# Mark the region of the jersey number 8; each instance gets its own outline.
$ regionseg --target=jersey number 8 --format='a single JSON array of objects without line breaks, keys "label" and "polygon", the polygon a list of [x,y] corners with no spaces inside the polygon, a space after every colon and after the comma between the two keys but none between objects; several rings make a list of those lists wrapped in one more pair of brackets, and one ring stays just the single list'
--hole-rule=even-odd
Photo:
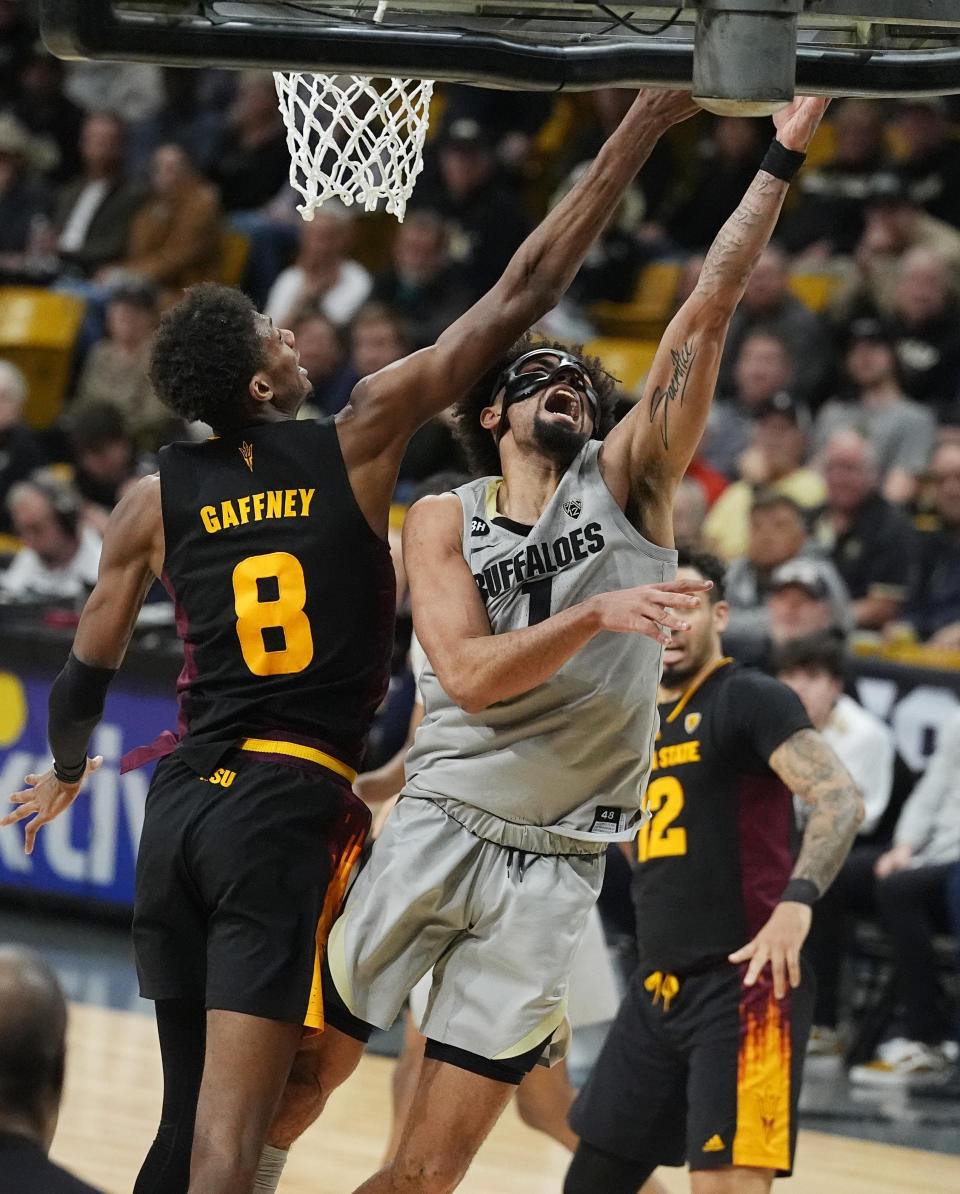
[{"label": "jersey number 8", "polygon": [[304,670],[312,661],[314,647],[309,619],[304,611],[306,588],[302,565],[294,555],[284,551],[247,557],[237,564],[233,573],[237,633],[244,661],[251,672],[258,676],[292,674]]}]

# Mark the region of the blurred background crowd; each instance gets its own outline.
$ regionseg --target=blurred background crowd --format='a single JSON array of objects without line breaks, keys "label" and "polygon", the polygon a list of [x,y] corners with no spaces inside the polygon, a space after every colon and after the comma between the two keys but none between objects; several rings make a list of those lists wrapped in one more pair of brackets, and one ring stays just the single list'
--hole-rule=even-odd
[{"label": "blurred background crowd", "polygon": [[[171,437],[205,433],[178,425],[151,392],[146,366],[156,322],[185,286],[207,277],[241,285],[279,325],[291,327],[316,390],[307,417],[338,412],[356,379],[429,342],[495,280],[524,234],[578,176],[631,100],[629,91],[523,96],[463,87],[439,88],[421,177],[404,224],[328,202],[309,225],[301,222],[288,181],[289,156],[271,74],[60,61],[44,52],[28,0],[0,0],[0,529],[6,534],[0,592],[7,601],[81,597],[92,579],[103,521],[131,479],[154,467],[155,451]],[[678,538],[714,550],[729,564],[734,643],[760,662],[784,635],[817,628],[960,649],[960,147],[957,100],[925,99],[907,102],[835,101],[732,325],[710,426],[678,501]],[[770,121],[704,115],[675,129],[657,149],[544,331],[595,350],[622,385],[622,410],[638,399],[660,333],[694,282],[705,250],[753,176],[771,135]],[[445,420],[439,419],[419,432],[404,462],[396,499],[401,505],[426,476],[464,464]]]}]

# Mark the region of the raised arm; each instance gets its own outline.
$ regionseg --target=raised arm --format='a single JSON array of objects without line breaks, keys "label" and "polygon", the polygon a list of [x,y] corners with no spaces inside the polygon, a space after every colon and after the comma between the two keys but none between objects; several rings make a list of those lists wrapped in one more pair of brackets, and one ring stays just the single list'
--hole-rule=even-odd
[{"label": "raised arm", "polygon": [[84,607],[68,662],[55,680],[50,694],[48,734],[55,765],[43,775],[26,775],[27,788],[9,797],[18,807],[0,821],[2,827],[31,817],[25,827],[25,850],[30,854],[38,829],[64,811],[75,799],[88,772],[98,769],[102,759],[87,759],[88,741],[102,714],[107,687],[124,656],[138,614],[151,581],[162,572],[164,551],[159,477],[155,475],[139,481],[118,504],[108,521],[103,543],[97,584]]},{"label": "raised arm", "polygon": [[758,258],[773,232],[789,184],[771,171],[788,175],[808,146],[828,103],[826,99],[800,97],[773,118],[778,135],[764,163],[735,212],[725,223],[707,254],[697,286],[669,325],[661,341],[648,376],[642,401],[608,436],[600,457],[604,480],[633,522],[652,542],[672,546],[672,497],[696,450],[705,426],[729,323]]},{"label": "raised arm", "polygon": [[797,731],[772,753],[768,763],[790,790],[813,808],[804,832],[800,852],[783,896],[765,925],[751,942],[730,956],[732,962],[750,961],[744,982],[751,986],[769,960],[771,964],[776,997],[782,998],[788,987],[800,985],[800,949],[812,923],[812,904],[834,880],[850,850],[865,812],[857,785],[839,759],[816,731],[808,728]]},{"label": "raised arm", "polygon": [[494,635],[475,581],[461,550],[462,507],[456,495],[442,495],[417,501],[405,520],[403,548],[411,594],[415,631],[445,692],[468,713],[478,713],[491,705],[529,691],[552,675],[600,630],[639,632],[666,644],[670,629],[688,628],[677,612],[698,603],[695,595],[710,587],[707,581],[688,579],[600,594],[527,627]]},{"label": "raised arm", "polygon": [[687,93],[643,89],[583,177],[522,243],[496,285],[438,338],[437,343],[361,380],[353,390],[350,403],[337,419],[348,468],[379,456],[379,470],[388,472],[400,458],[406,440],[422,422],[457,400],[512,343],[559,301],[592,244],[616,210],[627,187],[665,130],[698,110]]}]

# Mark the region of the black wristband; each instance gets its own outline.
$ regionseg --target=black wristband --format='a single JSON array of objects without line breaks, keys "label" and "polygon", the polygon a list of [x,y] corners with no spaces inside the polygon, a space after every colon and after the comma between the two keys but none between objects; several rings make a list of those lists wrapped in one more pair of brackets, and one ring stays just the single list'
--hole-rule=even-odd
[{"label": "black wristband", "polygon": [[785,182],[791,182],[807,158],[804,152],[791,150],[785,147],[775,138],[771,143],[760,165],[760,169]]},{"label": "black wristband", "polygon": [[814,904],[821,894],[816,884],[811,879],[797,878],[791,878],[788,883],[781,897],[779,902],[795,902],[810,906]]},{"label": "black wristband", "polygon": [[79,782],[83,777],[87,764],[87,760],[85,756],[83,762],[76,767],[67,767],[60,764],[54,759],[53,770],[56,777],[62,783],[74,784]]}]

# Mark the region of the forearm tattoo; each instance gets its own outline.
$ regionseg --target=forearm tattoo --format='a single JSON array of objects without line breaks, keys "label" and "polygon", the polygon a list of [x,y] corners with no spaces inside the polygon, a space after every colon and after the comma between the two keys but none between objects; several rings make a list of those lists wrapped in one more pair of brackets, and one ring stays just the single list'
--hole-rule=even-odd
[{"label": "forearm tattoo", "polygon": [[812,880],[822,894],[837,874],[855,838],[858,826],[863,817],[862,801],[855,783],[832,751],[814,730],[806,729],[794,734],[772,754],[770,764],[786,785],[813,809],[804,832],[800,853],[791,877]]},{"label": "forearm tattoo", "polygon": [[759,256],[773,231],[788,184],[761,170],[754,179],[740,204],[718,233],[706,257],[700,278],[701,285],[731,290],[736,296],[733,301],[735,306]]},{"label": "forearm tattoo", "polygon": [[663,415],[660,430],[661,440],[665,450],[669,450],[668,416],[670,404],[676,401],[682,407],[684,395],[696,353],[691,343],[684,341],[679,350],[671,348],[670,353],[673,365],[673,369],[670,381],[665,390],[658,386],[652,392],[649,418],[652,425],[662,407]]}]

